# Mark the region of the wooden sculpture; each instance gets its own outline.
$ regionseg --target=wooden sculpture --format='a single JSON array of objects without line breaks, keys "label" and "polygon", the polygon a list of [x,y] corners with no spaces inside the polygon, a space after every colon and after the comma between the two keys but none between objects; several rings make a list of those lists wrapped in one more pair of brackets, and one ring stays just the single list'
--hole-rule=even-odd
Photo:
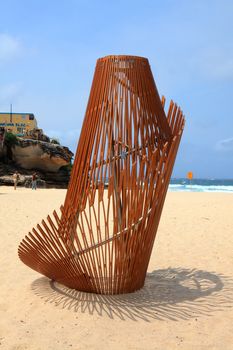
[{"label": "wooden sculpture", "polygon": [[53,218],[49,216],[22,240],[18,251],[20,259],[28,266],[48,277],[69,287],[82,291],[106,294],[112,294],[132,292],[143,286],[152,249],[177,151],[184,126],[184,118],[181,110],[171,101],[166,115],[164,110],[165,98],[160,99],[147,59],[133,56],[108,56],[97,60],[93,82],[76,154],[70,181],[64,205],[61,209],[61,216],[53,211]]}]

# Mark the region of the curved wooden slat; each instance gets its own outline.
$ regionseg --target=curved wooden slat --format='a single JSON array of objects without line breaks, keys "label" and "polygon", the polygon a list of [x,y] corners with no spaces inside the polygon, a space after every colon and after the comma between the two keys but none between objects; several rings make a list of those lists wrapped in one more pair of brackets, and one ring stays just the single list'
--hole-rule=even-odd
[{"label": "curved wooden slat", "polygon": [[125,293],[135,291],[143,286],[148,265],[174,163],[184,126],[184,118],[181,110],[172,100],[166,114],[165,109],[165,98],[160,99],[147,59],[134,56],[107,56],[97,61],[93,82],[73,167],[65,202],[60,215],[55,212],[29,233],[19,245],[18,253],[21,260],[27,265],[39,272],[69,287],[84,291],[107,294]]}]

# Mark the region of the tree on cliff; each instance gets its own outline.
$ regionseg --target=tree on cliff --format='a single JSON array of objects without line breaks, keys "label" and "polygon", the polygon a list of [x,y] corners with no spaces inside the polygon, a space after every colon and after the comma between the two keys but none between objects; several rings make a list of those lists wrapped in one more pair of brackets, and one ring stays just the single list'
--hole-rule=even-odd
[{"label": "tree on cliff", "polygon": [[9,132],[6,132],[4,139],[4,144],[6,147],[7,154],[7,158],[10,160],[12,160],[12,147],[18,143],[18,141],[16,135],[13,134]]}]

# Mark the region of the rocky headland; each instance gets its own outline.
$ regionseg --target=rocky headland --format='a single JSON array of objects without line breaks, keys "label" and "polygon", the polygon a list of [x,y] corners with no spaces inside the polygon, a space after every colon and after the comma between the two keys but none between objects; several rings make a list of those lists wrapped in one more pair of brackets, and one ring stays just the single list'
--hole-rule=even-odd
[{"label": "rocky headland", "polygon": [[16,170],[20,175],[19,186],[30,187],[32,174],[36,171],[38,176],[38,183],[39,187],[49,188],[53,187],[58,188],[66,188],[68,184],[69,180],[71,165],[71,161],[73,154],[68,147],[62,146],[53,140],[51,141],[45,134],[39,135],[35,133],[23,138],[17,137],[14,135],[5,135],[4,141],[0,146],[0,185],[13,185],[13,180],[12,176]]}]

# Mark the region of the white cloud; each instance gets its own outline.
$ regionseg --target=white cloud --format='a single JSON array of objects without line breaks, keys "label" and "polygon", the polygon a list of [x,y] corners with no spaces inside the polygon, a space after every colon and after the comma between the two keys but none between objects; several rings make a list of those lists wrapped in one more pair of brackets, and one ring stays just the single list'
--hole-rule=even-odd
[{"label": "white cloud", "polygon": [[216,150],[221,151],[233,151],[233,137],[231,138],[229,138],[218,141],[216,145]]},{"label": "white cloud", "polygon": [[21,52],[22,51],[22,47],[20,41],[17,39],[7,34],[1,33],[0,34],[0,62],[9,61],[7,60],[13,59],[18,56]]}]

